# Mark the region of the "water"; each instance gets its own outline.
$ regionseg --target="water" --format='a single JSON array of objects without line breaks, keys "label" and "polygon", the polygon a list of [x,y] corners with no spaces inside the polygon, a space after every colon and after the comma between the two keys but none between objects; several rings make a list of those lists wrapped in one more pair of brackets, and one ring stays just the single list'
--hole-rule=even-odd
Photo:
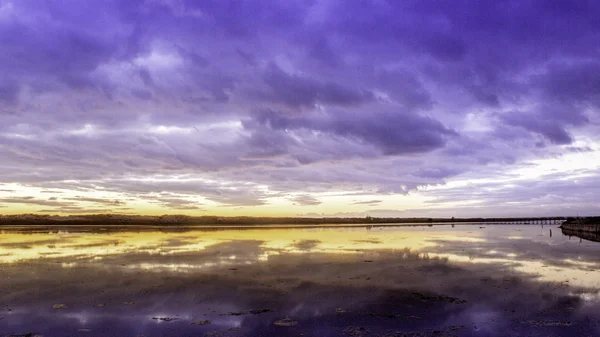
[{"label": "water", "polygon": [[543,336],[600,336],[600,243],[563,235],[556,226],[523,225],[519,226],[475,224],[450,226],[416,227],[207,230],[158,231],[146,228],[93,229],[89,228],[39,231],[7,227],[0,235],[0,335],[59,336]]}]

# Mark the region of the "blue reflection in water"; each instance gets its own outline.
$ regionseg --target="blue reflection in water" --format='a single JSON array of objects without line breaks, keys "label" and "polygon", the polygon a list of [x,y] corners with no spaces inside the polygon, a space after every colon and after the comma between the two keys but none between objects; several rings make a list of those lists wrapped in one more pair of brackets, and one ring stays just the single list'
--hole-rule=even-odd
[{"label": "blue reflection in water", "polygon": [[4,231],[0,238],[0,266],[3,277],[0,281],[0,336],[35,334],[46,336],[252,336],[437,336],[533,336],[600,335],[599,285],[600,243],[562,235],[558,228],[535,226],[456,225],[458,226],[313,229],[309,230],[187,231],[172,233],[135,230],[103,233]]}]

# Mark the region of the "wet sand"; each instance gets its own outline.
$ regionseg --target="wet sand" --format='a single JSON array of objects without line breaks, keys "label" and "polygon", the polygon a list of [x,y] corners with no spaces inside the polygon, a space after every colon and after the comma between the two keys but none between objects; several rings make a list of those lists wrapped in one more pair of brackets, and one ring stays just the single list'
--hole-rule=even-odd
[{"label": "wet sand", "polygon": [[3,230],[0,235],[0,336],[20,335],[61,336],[568,336],[600,335],[600,244],[568,237],[552,226],[495,226],[487,224],[432,227],[293,229],[160,232],[152,231],[84,232],[73,230],[35,232]]}]

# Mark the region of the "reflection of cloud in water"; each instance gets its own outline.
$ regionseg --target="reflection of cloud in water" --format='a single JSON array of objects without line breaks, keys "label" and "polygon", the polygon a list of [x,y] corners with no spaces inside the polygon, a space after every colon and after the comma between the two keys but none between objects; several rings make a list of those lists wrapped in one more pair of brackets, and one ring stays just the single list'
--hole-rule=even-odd
[{"label": "reflection of cloud in water", "polygon": [[[427,249],[431,254],[447,257],[454,261],[477,263],[506,264],[519,271],[538,276],[541,280],[556,282],[569,282],[576,285],[588,287],[600,287],[600,279],[595,272],[600,265],[600,245],[592,243],[581,244],[575,241],[569,241],[567,237],[558,236],[550,237],[548,230],[541,232],[537,226],[524,226],[520,228],[512,228],[512,226],[496,226],[492,231],[494,235],[487,235],[484,241],[475,245],[451,243],[445,240],[435,240],[435,244]],[[528,234],[516,239],[512,231]]]},{"label": "reflection of cloud in water", "polygon": [[[238,336],[339,335],[351,325],[364,327],[373,335],[384,335],[390,329],[403,332],[435,330],[446,331],[457,326],[456,335],[506,336],[505,331],[514,331],[516,335],[564,335],[568,332],[576,331],[593,335],[595,327],[585,323],[598,318],[598,304],[591,290],[539,281],[532,272],[517,267],[527,262],[549,264],[555,247],[563,268],[577,268],[564,260],[569,249],[558,237],[551,240],[527,232],[532,239],[506,246],[508,232],[494,237],[487,227],[486,232],[474,231],[463,241],[464,230],[448,230],[443,228],[386,230],[384,234],[355,230],[305,231],[301,230],[218,232],[96,234],[72,238],[65,234],[51,251],[60,253],[59,257],[38,258],[49,249],[43,244],[33,244],[31,249],[17,251],[19,259],[6,258],[3,270],[9,277],[0,279],[0,288],[11,290],[0,294],[0,302],[11,306],[12,312],[4,315],[9,328],[6,333],[40,332],[46,335],[73,335],[81,328],[93,330],[86,336],[118,335],[201,335],[214,330],[233,335],[226,329],[238,327]],[[596,262],[591,256],[597,247],[570,247],[590,269]],[[573,326],[535,326],[525,323],[540,321],[573,322]],[[296,327],[282,328],[272,323],[288,316],[299,323]],[[22,235],[8,234],[6,242],[27,242]],[[259,314],[230,315],[236,312],[248,312],[265,308],[273,311]],[[151,317],[177,317],[176,321],[159,323]],[[188,324],[196,320],[210,320],[212,324],[199,326]],[[64,303],[68,308],[58,310],[51,308],[56,303]],[[96,246],[105,241],[106,247]]]},{"label": "reflection of cloud in water", "polygon": [[307,251],[313,250],[317,248],[317,246],[322,242],[318,240],[300,240],[302,241],[293,244],[292,247],[298,250]]},{"label": "reflection of cloud in water", "polygon": [[[370,254],[369,260],[384,250],[392,251],[406,248],[433,256],[445,257],[457,262],[503,264],[549,281],[562,282],[568,281],[578,285],[596,287],[600,281],[593,272],[600,261],[597,247],[571,241],[557,234],[553,239],[537,226],[486,226],[485,230],[474,226],[459,226],[452,228],[442,226],[438,227],[385,228],[379,232],[362,228],[313,229],[257,229],[234,231],[130,232],[105,232],[85,234],[68,232],[23,234],[3,231],[0,249],[0,262],[15,263],[19,261],[52,260],[68,259],[68,263],[92,263],[100,265],[113,265],[116,260],[132,269],[149,269],[188,272],[196,270],[208,270],[220,267],[263,263],[271,257],[286,253],[302,254],[317,253],[362,255]],[[198,258],[186,259],[190,255]]]},{"label": "reflection of cloud in water", "polygon": [[[275,230],[211,231],[198,231],[178,233],[147,232],[135,233],[99,233],[91,235],[47,234],[24,234],[6,232],[2,235],[3,243],[10,246],[10,251],[14,253],[13,258],[0,260],[0,262],[13,262],[38,259],[44,252],[59,251],[60,257],[69,258],[75,255],[104,256],[126,254],[132,252],[146,252],[152,254],[169,254],[201,251],[211,246],[227,242],[261,240],[263,251],[277,253],[281,251],[294,252],[318,251],[332,253],[349,253],[363,249],[373,249],[373,243],[363,241],[366,236],[379,242],[377,249],[391,249],[409,247],[417,248],[427,246],[420,233],[414,232],[409,235],[391,231],[368,233],[364,229],[332,230],[280,229]],[[26,244],[29,248],[14,247],[15,243]],[[0,246],[0,254],[9,249]],[[51,248],[45,245],[52,241]],[[48,237],[58,237],[48,241]],[[29,238],[29,242],[22,241]]]}]

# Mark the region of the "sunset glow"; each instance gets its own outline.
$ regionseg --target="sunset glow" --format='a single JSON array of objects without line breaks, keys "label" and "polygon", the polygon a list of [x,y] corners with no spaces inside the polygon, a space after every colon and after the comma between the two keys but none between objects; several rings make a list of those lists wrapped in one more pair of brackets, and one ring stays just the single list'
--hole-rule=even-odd
[{"label": "sunset glow", "polygon": [[593,2],[518,1],[511,4],[425,1],[246,1],[231,7],[228,1],[157,0],[147,1],[54,1],[0,0],[0,214],[30,213],[68,215],[92,213],[279,216],[387,216],[396,217],[545,216],[594,215],[600,210],[597,198],[600,191],[599,105],[600,63],[597,19],[600,8]]}]

